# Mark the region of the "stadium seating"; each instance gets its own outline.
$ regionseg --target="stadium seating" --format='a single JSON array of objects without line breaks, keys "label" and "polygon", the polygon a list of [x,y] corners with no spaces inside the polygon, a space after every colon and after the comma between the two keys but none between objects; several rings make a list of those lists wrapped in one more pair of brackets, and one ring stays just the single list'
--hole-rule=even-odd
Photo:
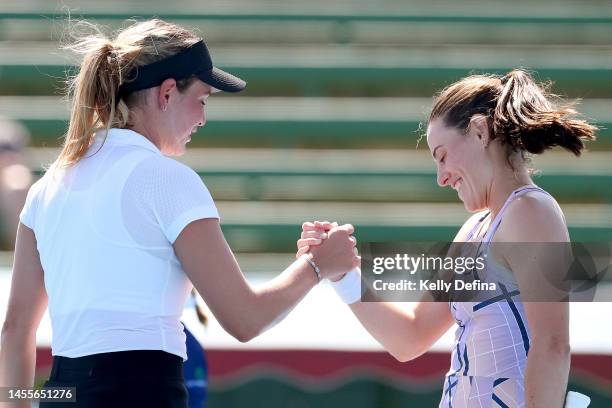
[{"label": "stadium seating", "polygon": [[[612,218],[610,185],[612,170],[610,165],[612,105],[611,61],[607,53],[611,41],[605,34],[612,25],[610,16],[564,9],[562,5],[552,17],[544,12],[452,15],[437,13],[420,3],[420,11],[397,10],[391,5],[385,14],[364,5],[315,14],[298,10],[274,9],[267,2],[264,7],[247,6],[243,13],[230,13],[221,6],[211,12],[157,13],[117,5],[79,10],[70,17],[97,21],[113,29],[125,24],[124,20],[136,15],[160,17],[198,28],[209,42],[218,65],[244,77],[250,83],[242,96],[214,96],[208,107],[208,122],[190,144],[197,148],[184,158],[203,178],[219,204],[227,237],[237,251],[291,252],[301,221],[320,217],[356,223],[361,240],[450,240],[466,216],[453,191],[436,186],[435,170],[422,137],[432,95],[442,87],[469,73],[503,73],[520,65],[536,71],[538,79],[554,81],[553,91],[584,99],[579,109],[603,129],[583,161],[553,153],[543,157],[542,174],[534,180],[574,210],[567,216],[574,239],[611,236]],[[74,58],[57,47],[67,26],[64,10],[16,10],[5,6],[0,15],[0,111],[23,122],[32,132],[32,167],[39,175],[67,127],[68,107],[59,97],[67,73],[74,73]]]},{"label": "stadium seating", "polygon": [[[0,4],[0,114],[22,121],[33,135],[27,154],[32,171],[39,177],[56,155],[67,127],[68,105],[61,97],[66,75],[75,74],[75,58],[58,47],[68,41],[67,29],[83,30],[76,20],[83,18],[105,25],[109,31],[125,25],[125,19],[159,17],[198,29],[209,45],[217,65],[248,80],[248,88],[239,95],[214,95],[207,106],[208,123],[194,137],[187,154],[180,159],[199,173],[217,202],[225,235],[247,273],[268,273],[292,257],[303,220],[326,219],[356,224],[359,241],[450,241],[468,215],[453,189],[437,187],[436,170],[423,137],[433,94],[471,72],[502,74],[517,66],[532,70],[540,81],[552,81],[552,92],[582,100],[577,109],[600,127],[599,138],[580,159],[556,150],[534,159],[533,167],[541,171],[533,180],[560,200],[573,240],[612,242],[612,7],[601,1],[534,2],[525,0],[509,2],[476,0],[469,2],[318,0],[300,3],[265,0],[200,1],[192,0],[106,1],[102,2],[25,0]],[[268,406],[365,407],[434,406],[439,399],[442,374],[448,367],[448,355],[433,352],[409,364],[401,364],[378,352],[314,351],[299,360],[293,351],[263,351],[214,350],[209,354],[215,377],[211,385],[210,406],[256,406],[260,400]],[[571,388],[591,394],[594,406],[610,406],[610,373],[601,368],[610,356],[574,354]],[[49,366],[50,351],[39,352],[39,369]],[[0,264],[7,264],[11,255],[0,252]],[[240,371],[258,359],[265,362],[259,366]],[[280,360],[287,369],[274,371]],[[357,358],[365,365],[354,366]]]}]

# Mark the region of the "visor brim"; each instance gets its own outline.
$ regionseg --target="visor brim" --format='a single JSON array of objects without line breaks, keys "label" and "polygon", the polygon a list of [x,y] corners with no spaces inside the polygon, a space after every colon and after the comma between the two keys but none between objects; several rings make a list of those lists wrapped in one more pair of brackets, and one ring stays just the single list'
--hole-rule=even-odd
[{"label": "visor brim", "polygon": [[214,88],[214,90],[234,93],[242,91],[246,86],[246,82],[238,77],[214,67],[210,70],[197,76],[202,80],[202,81]]}]

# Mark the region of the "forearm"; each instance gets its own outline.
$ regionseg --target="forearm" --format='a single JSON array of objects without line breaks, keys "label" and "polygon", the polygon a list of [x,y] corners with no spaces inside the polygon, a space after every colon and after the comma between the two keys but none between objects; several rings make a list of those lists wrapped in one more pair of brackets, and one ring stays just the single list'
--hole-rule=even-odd
[{"label": "forearm", "polygon": [[454,322],[447,303],[424,301],[413,303],[403,303],[377,302],[357,302],[350,305],[351,309],[366,330],[391,354],[400,361],[407,361],[418,357],[424,353],[451,327]]},{"label": "forearm", "polygon": [[543,339],[539,341],[532,341],[528,356],[526,369],[525,382],[525,394],[526,408],[536,408],[544,406],[554,408],[561,408],[563,406],[567,385],[570,366],[570,350],[568,345],[548,339]]},{"label": "forearm", "polygon": [[253,294],[244,306],[245,310],[243,322],[243,326],[248,328],[243,336],[247,338],[242,340],[247,341],[258,335],[283,319],[318,282],[315,272],[309,264],[303,259],[298,259],[275,278],[263,285],[253,289]]},{"label": "forearm", "polygon": [[415,329],[415,317],[412,309],[403,310],[396,304],[384,302],[357,302],[350,305],[351,310],[363,326],[383,347],[387,351],[399,361],[407,361],[417,357],[425,351],[419,344],[419,337],[414,335],[419,331]]},{"label": "forearm", "polygon": [[35,334],[22,335],[8,330],[2,332],[2,339],[0,345],[0,386],[7,387],[32,388],[34,380],[36,357],[36,345]]}]

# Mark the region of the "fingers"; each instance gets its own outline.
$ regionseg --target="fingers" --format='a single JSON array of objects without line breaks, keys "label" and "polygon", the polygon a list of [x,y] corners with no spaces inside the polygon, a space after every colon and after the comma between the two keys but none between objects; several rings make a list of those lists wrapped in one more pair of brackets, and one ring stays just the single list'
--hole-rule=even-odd
[{"label": "fingers", "polygon": [[316,230],[314,222],[304,222],[302,225],[302,231],[309,231]]},{"label": "fingers", "polygon": [[298,239],[297,244],[298,250],[304,247],[314,246],[318,246],[322,243],[322,239],[312,238],[306,238],[302,239]]},{"label": "fingers", "polygon": [[336,222],[322,221],[315,221],[314,224],[316,228],[326,230],[324,231],[328,231],[332,229],[333,228],[338,226],[338,223]]},{"label": "fingers", "polygon": [[[341,276],[351,270],[361,265],[361,257],[356,246],[357,240],[353,235],[354,229],[353,225],[347,224],[339,226],[335,226],[328,232],[317,227],[322,226],[319,222],[314,222],[305,226],[311,230],[302,232],[302,237],[298,242],[298,246],[300,250],[310,242],[322,242],[318,245],[314,245],[309,248],[308,252],[312,254],[320,268],[322,276],[326,278],[332,278]],[[327,238],[322,240],[323,233],[327,233]],[[329,223],[328,227],[334,224]]]},{"label": "fingers", "polygon": [[354,226],[350,224],[346,224],[336,227],[334,227],[330,232],[330,233],[336,231],[343,231],[347,233],[348,235],[352,235],[354,232]]},{"label": "fingers", "polygon": [[[327,234],[327,238],[337,234],[344,235],[348,240],[348,241],[354,249],[357,244],[357,239],[352,234],[354,233],[354,229],[353,225],[349,224],[345,224],[334,228]],[[313,238],[320,238],[320,236],[312,235]]]},{"label": "fingers", "polygon": [[296,258],[298,258],[305,254],[309,252],[310,248],[309,246],[304,246],[306,247],[299,248],[296,254]]},{"label": "fingers", "polygon": [[328,234],[327,233],[320,230],[315,230],[311,231],[304,231],[300,234],[302,239],[307,238],[313,238],[320,239],[322,240],[327,238]]},{"label": "fingers", "polygon": [[304,231],[308,231],[319,230],[328,231],[332,229],[333,228],[338,226],[338,223],[334,222],[324,221],[316,221],[312,222],[304,222],[302,225],[302,230]]},{"label": "fingers", "polygon": [[312,222],[306,222],[302,224],[302,232],[300,238],[297,242],[298,250],[295,257],[297,258],[304,254],[309,252],[311,247],[321,245],[323,241],[328,238],[327,232],[339,225],[335,222],[323,221],[316,221]]}]

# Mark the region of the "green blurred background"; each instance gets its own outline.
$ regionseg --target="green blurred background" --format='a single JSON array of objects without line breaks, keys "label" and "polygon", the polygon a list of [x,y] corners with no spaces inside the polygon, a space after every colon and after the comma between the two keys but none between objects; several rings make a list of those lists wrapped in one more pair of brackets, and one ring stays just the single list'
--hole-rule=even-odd
[{"label": "green blurred background", "polygon": [[[533,160],[540,173],[534,181],[554,195],[564,208],[573,241],[612,241],[612,2],[602,1],[445,1],[338,1],[282,2],[261,0],[217,1],[40,1],[0,2],[0,113],[23,122],[33,135],[28,157],[32,169],[40,176],[42,167],[53,159],[67,125],[68,105],[60,93],[67,73],[73,72],[75,59],[58,48],[68,26],[65,17],[85,18],[114,30],[125,25],[124,19],[156,16],[198,30],[210,47],[216,65],[246,79],[249,86],[240,96],[215,94],[207,105],[208,124],[195,136],[183,160],[200,173],[220,208],[223,228],[233,250],[253,261],[245,269],[277,270],[276,260],[293,251],[302,221],[320,219],[354,223],[361,241],[390,240],[449,241],[468,215],[452,190],[437,187],[434,165],[424,140],[418,143],[435,92],[470,73],[505,73],[515,67],[529,68],[540,81],[553,81],[553,92],[583,101],[577,109],[601,127],[599,138],[579,160],[562,151],[551,151]],[[430,381],[412,377],[349,377],[322,392],[301,377],[261,376],[215,388],[213,365],[210,406],[257,406],[261,397],[268,407],[345,406],[357,407],[434,406],[439,398],[441,375]],[[611,406],[611,367],[601,374],[577,378],[573,387],[598,395],[603,406]],[[287,365],[301,368],[305,361],[296,361]],[[213,356],[212,363],[223,364],[224,360]]]}]

